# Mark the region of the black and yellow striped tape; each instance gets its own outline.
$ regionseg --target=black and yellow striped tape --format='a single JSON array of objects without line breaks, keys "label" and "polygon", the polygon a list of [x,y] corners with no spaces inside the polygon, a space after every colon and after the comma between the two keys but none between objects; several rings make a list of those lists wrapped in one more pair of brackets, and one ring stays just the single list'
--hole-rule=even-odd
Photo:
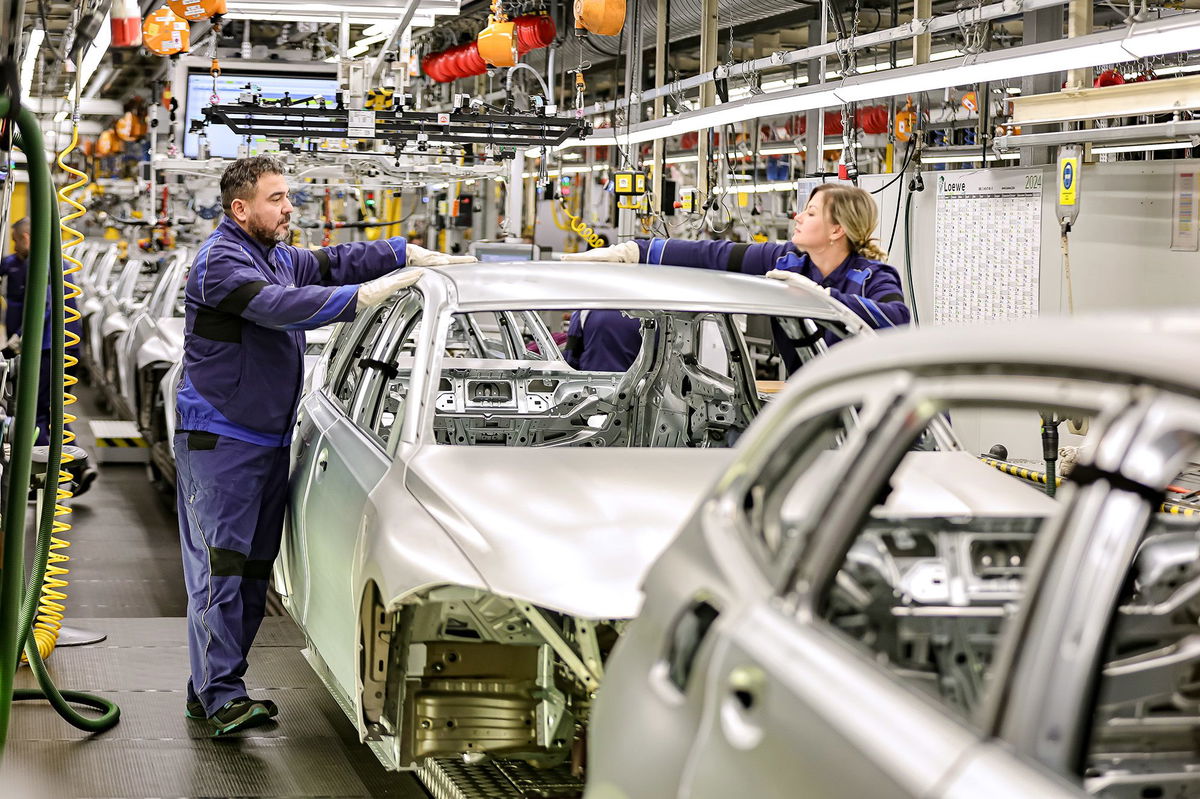
[{"label": "black and yellow striped tape", "polygon": [[96,446],[101,447],[126,448],[144,448],[149,446],[144,439],[140,437],[133,438],[127,437],[100,437],[96,439]]},{"label": "black and yellow striped tape", "polygon": [[[1004,473],[1042,484],[1046,484],[1046,476],[1044,472],[1034,470],[986,457],[981,457],[980,460],[984,463],[995,468]],[[1159,512],[1188,516],[1200,516],[1200,508],[1169,502],[1165,502],[1160,505]],[[1061,486],[1063,479],[1056,476],[1056,486]]]}]

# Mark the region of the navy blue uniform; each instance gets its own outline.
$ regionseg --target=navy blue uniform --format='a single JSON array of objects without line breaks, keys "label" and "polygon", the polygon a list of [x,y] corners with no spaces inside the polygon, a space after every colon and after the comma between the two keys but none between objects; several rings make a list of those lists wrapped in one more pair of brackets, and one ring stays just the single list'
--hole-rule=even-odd
[{"label": "navy blue uniform", "polygon": [[908,323],[912,316],[904,302],[899,276],[892,266],[854,253],[825,277],[807,255],[801,254],[791,242],[778,243],[740,244],[728,241],[694,241],[656,238],[637,240],[642,262],[723,270],[761,276],[774,269],[795,272],[828,289],[831,296],[844,304],[875,329]]},{"label": "navy blue uniform", "polygon": [[[853,253],[826,277],[806,254],[801,254],[791,242],[744,244],[727,241],[698,241],[656,238],[636,240],[643,263],[704,268],[759,275],[778,269],[797,273],[828,289],[830,295],[876,329],[891,327],[910,322],[911,314],[904,302],[898,273],[890,265]],[[779,325],[772,323],[773,333],[789,376],[801,365],[793,344],[788,341]],[[825,343],[832,345],[840,339],[831,330],[824,334]]]},{"label": "navy blue uniform", "polygon": [[588,371],[626,372],[636,358],[641,346],[640,320],[628,317],[618,310],[594,310],[585,312],[575,311],[570,317],[564,354],[566,360],[573,368]]},{"label": "navy blue uniform", "polygon": [[189,604],[190,702],[199,699],[210,716],[229,700],[245,695],[246,659],[263,616],[271,565],[278,553],[287,498],[288,448],[303,377],[304,331],[356,317],[357,285],[405,266],[404,238],[343,244],[313,252],[282,244],[267,247],[258,243],[227,217],[198,250],[187,280],[183,376],[177,389],[177,433],[174,440],[181,539]]},{"label": "navy blue uniform", "polygon": [[[43,331],[36,413],[37,436],[34,445],[43,446],[49,445],[51,370],[51,320],[50,305],[52,287],[47,287],[47,306]],[[8,335],[22,335],[23,312],[28,262],[14,253],[0,261],[0,274],[7,278],[6,291],[7,308],[5,324]],[[81,324],[76,314],[67,313],[66,330],[75,335],[76,342],[81,334]],[[66,307],[77,311],[77,306],[74,298],[67,298],[65,302]],[[66,353],[76,358],[77,346],[67,346]],[[65,343],[69,345],[73,338],[68,335]],[[64,430],[70,430],[69,426],[64,426]]]},{"label": "navy blue uniform", "polygon": [[27,261],[15,253],[5,257],[0,263],[0,275],[7,278],[6,289],[6,295],[7,307],[5,317],[5,324],[8,335],[19,334],[22,323],[22,319],[27,269]]}]

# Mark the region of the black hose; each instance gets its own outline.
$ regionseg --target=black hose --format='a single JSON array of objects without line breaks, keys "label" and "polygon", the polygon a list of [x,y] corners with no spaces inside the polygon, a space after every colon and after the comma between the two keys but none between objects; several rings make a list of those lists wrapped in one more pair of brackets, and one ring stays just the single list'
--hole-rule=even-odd
[{"label": "black hose", "polygon": [[909,305],[914,323],[919,323],[919,318],[913,277],[911,247],[911,207],[914,193],[911,186],[905,204],[905,217],[904,221],[905,231],[905,268],[906,278],[909,294]]},{"label": "black hose", "polygon": [[1046,492],[1048,496],[1054,497],[1056,493],[1056,462],[1058,458],[1059,440],[1059,433],[1058,428],[1061,421],[1054,413],[1041,413],[1041,435],[1043,447],[1043,458],[1046,465]]}]

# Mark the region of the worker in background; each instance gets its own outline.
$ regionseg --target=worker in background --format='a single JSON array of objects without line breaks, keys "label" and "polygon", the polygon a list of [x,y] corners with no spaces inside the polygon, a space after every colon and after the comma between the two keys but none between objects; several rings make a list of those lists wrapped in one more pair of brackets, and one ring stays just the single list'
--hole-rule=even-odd
[{"label": "worker in background", "polygon": [[[629,241],[610,247],[561,256],[563,260],[661,264],[714,269],[761,275],[818,288],[844,304],[874,328],[886,328],[907,323],[912,318],[904,300],[898,273],[888,264],[873,235],[879,214],[872,196],[860,188],[833,183],[820,185],[812,192],[804,209],[795,216],[793,237],[786,243],[741,244],[728,241],[696,241],[658,238]],[[838,340],[831,331],[824,336],[829,344]],[[799,365],[794,358],[787,366],[791,372]]]},{"label": "worker in background", "polygon": [[9,339],[14,335],[19,335],[22,324],[22,319],[28,258],[31,245],[30,223],[27,217],[14,222],[11,229],[13,252],[0,261],[0,276],[5,278],[5,292],[7,307],[5,318],[6,333]]},{"label": "worker in background", "polygon": [[626,372],[638,355],[642,341],[639,319],[628,317],[618,310],[586,310],[572,312],[568,326],[566,343],[563,349],[565,359],[572,368],[585,371]]},{"label": "worker in background", "polygon": [[[2,353],[7,357],[15,357],[20,351],[29,254],[31,245],[30,223],[27,217],[14,222],[11,231],[14,252],[0,261],[0,273],[6,280],[7,311],[5,321],[8,338]],[[51,287],[48,286],[40,365],[36,414],[37,436],[35,446],[49,445],[51,422],[50,401],[52,372],[51,301]],[[88,467],[72,490],[75,495],[86,493],[97,473],[95,467]],[[76,318],[66,323],[65,329],[78,337],[81,332],[81,322]],[[66,347],[66,354],[77,357],[77,345]],[[66,307],[77,310],[75,300],[69,297],[65,302]]]},{"label": "worker in background", "polygon": [[188,606],[190,671],[186,715],[210,720],[214,736],[261,724],[278,713],[273,702],[250,700],[244,682],[248,654],[263,617],[270,570],[279,549],[288,488],[289,445],[302,383],[305,330],[354,319],[358,313],[415,284],[423,271],[404,267],[444,265],[475,259],[437,254],[408,243],[401,237],[343,244],[312,251],[286,245],[292,211],[282,165],[269,156],[237,159],[223,173],[220,190],[225,217],[196,253],[187,281],[183,375],[178,385],[175,448],[180,531]]}]

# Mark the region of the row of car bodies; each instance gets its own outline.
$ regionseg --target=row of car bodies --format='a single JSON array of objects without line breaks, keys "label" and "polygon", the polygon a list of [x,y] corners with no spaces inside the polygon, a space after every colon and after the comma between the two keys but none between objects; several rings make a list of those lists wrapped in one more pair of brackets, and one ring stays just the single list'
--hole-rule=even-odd
[{"label": "row of car bodies", "polygon": [[78,278],[82,294],[79,308],[82,318],[83,332],[80,358],[101,400],[119,417],[136,422],[153,454],[151,472],[157,476],[174,476],[168,436],[169,422],[164,412],[166,396],[173,392],[173,386],[165,382],[166,374],[183,359],[183,291],[191,254],[186,248],[120,259],[116,242],[96,241],[83,244],[83,267]]},{"label": "row of car bodies", "polygon": [[[596,264],[485,264],[428,270],[416,287],[314,342],[293,445],[293,493],[274,583],[309,642],[306,653],[367,744],[391,768],[426,770],[440,758],[569,765],[587,780],[587,799],[754,796],[769,797],[1200,797],[1196,742],[1200,728],[1200,538],[1194,518],[1158,515],[1163,490],[1188,462],[1200,460],[1200,380],[1180,371],[1176,356],[1200,340],[1197,320],[1041,321],[1011,330],[914,330],[878,336],[828,295],[781,282],[703,270]],[[91,262],[85,359],[109,396],[169,451],[179,354],[177,296],[187,255],[160,264],[156,285],[100,247]],[[1055,498],[981,463],[954,434],[980,410],[1089,419],[1080,467]],[[584,372],[569,367],[550,334],[572,310],[621,312],[640,322],[641,350],[626,372]],[[766,383],[787,345],[804,365],[780,394]],[[859,339],[826,351],[823,332]]]},{"label": "row of car bodies", "polygon": [[[1163,489],[1200,451],[1200,381],[1180,374],[1176,357],[1200,337],[1196,322],[1138,332],[1136,324],[1043,321],[1017,330],[917,330],[876,337],[828,296],[769,280],[663,266],[489,264],[428,271],[412,292],[338,330],[310,377],[293,444],[293,497],[275,583],[310,643],[306,653],[366,742],[392,768],[427,770],[439,758],[522,761],[542,768],[566,762],[587,778],[587,798],[755,797],[1200,796],[1196,759],[1200,539],[1194,519],[1158,515]],[[952,429],[980,409],[1037,416],[1044,410],[1091,420],[1078,471],[1054,498],[963,451]],[[624,374],[574,371],[549,350],[529,314],[553,320],[565,309],[618,309],[641,322],[642,350]],[[748,320],[761,318],[814,344],[792,384],[770,401],[756,388]],[[858,338],[824,354],[815,328]],[[470,331],[498,330],[489,347]]]}]

